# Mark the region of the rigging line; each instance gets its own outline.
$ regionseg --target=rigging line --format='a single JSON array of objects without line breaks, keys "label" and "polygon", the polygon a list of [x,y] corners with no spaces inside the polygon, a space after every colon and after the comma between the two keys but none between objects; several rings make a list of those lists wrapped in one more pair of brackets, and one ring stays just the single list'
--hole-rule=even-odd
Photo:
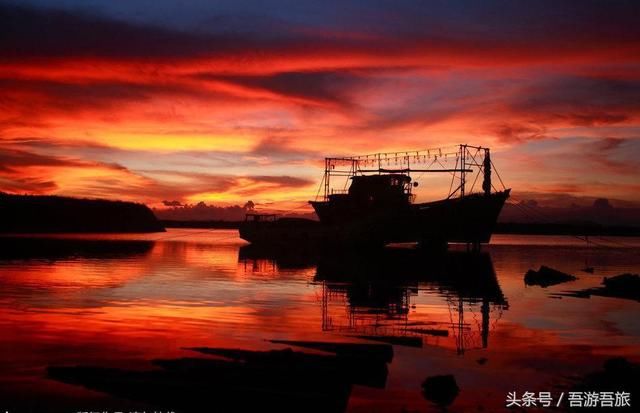
[{"label": "rigging line", "polygon": [[[205,230],[194,232],[190,232],[172,235],[167,236],[165,237],[161,237],[154,240],[152,241],[161,241],[174,238],[178,238],[183,237],[200,234],[214,232],[212,231],[217,230],[213,228]],[[233,238],[237,238],[237,234],[234,234],[234,235],[223,237],[214,238],[214,240],[220,240]]]},{"label": "rigging line", "polygon": [[474,162],[474,166],[479,167],[478,171],[475,176],[473,183],[469,192],[472,193],[476,183],[480,175],[483,173],[484,169],[483,165],[479,163],[477,159],[476,160],[476,155],[479,155],[480,149],[476,147],[476,151],[473,155],[469,150],[468,152]]},{"label": "rigging line", "polygon": [[[548,224],[558,224],[558,222],[551,221],[543,214],[538,211],[532,209],[528,211],[526,207],[531,208],[525,204],[519,204],[510,204],[519,208],[526,215],[528,215],[527,212],[531,213],[536,212],[538,215],[538,219],[543,219]],[[596,242],[585,237],[583,237],[573,234],[564,234],[567,236],[572,237],[587,243],[588,244],[592,244],[599,247],[613,249],[617,249],[616,247]],[[528,216],[535,219],[536,218],[530,215]]]},{"label": "rigging line", "polygon": [[543,219],[544,223],[551,224],[558,224],[558,222],[551,219],[540,211],[536,210],[535,208],[523,203],[523,201],[518,199],[514,197],[510,197],[518,203],[510,204],[518,208],[527,215],[531,218],[536,219]]},{"label": "rigging line", "polygon": [[473,190],[477,181],[479,177],[482,172],[482,170],[479,170],[479,171],[475,176],[473,183],[469,191],[470,194],[473,193]]},{"label": "rigging line", "polygon": [[500,182],[503,187],[503,189],[506,189],[506,187],[504,184],[504,183],[501,178],[499,173],[492,160],[490,160],[492,168],[492,169],[496,174]]},{"label": "rigging line", "polygon": [[308,206],[308,201],[306,201],[293,208],[285,210],[283,209],[267,209],[266,211],[276,212],[277,213],[281,214],[285,214],[289,212],[297,210],[303,207]]},{"label": "rigging line", "polygon": [[318,189],[316,193],[316,195],[314,199],[316,201],[318,200],[319,194],[321,190],[324,183],[325,177],[326,174],[323,174],[323,176],[318,187]]},{"label": "rigging line", "polygon": [[[556,222],[549,221],[546,217],[540,215],[534,216],[534,210],[529,210],[523,205],[515,203],[517,204],[511,204],[520,210],[526,216],[533,219],[542,219],[547,224],[555,224]],[[600,245],[594,242],[579,236],[572,234],[565,234],[569,237],[575,238],[588,244],[591,243],[595,245]]]},{"label": "rigging line", "polygon": [[[437,159],[437,161],[443,169],[446,169],[445,165],[443,165],[441,161],[439,160],[441,159]],[[447,173],[448,173],[453,176],[455,177],[455,173],[447,171]]]},{"label": "rigging line", "polygon": [[[472,193],[476,183],[481,174],[483,174],[484,170],[484,166],[479,164],[478,165],[474,155],[472,155],[472,157],[476,163],[478,168],[479,168],[478,171],[475,176],[473,183],[469,192]],[[479,151],[476,151],[476,155],[477,153]]]},{"label": "rigging line", "polygon": [[597,235],[596,237],[603,240],[603,241],[608,242],[622,246],[628,248],[637,248],[637,246],[636,246],[615,240],[612,239],[608,237],[600,236],[602,235]]},{"label": "rigging line", "polygon": [[[535,208],[525,204],[513,204],[522,208],[520,209],[526,213],[527,209],[531,213],[537,215],[538,219],[542,219],[545,223],[550,224],[562,224],[556,220],[551,219],[543,213]],[[587,238],[576,235],[570,235],[576,238],[584,241],[588,243],[592,243],[595,245],[602,245],[604,244],[597,243]],[[515,197],[514,200],[518,200]]]},{"label": "rigging line", "polygon": [[[422,172],[417,178],[413,179],[413,181],[417,181],[427,172]],[[426,169],[429,170],[434,163],[435,163],[435,159],[434,161],[432,161]]]},{"label": "rigging line", "polygon": [[[523,203],[518,204],[511,204],[519,208],[526,215],[528,210],[531,214],[536,214],[538,218],[547,221],[544,223],[553,224],[561,224],[560,222],[551,220],[545,215],[540,211],[530,206]],[[593,241],[593,239],[589,239],[588,236],[582,237],[577,235],[571,234],[568,236],[570,236],[585,242],[589,244],[590,243],[596,246],[615,249],[616,247]],[[595,236],[607,242],[628,248],[636,248],[633,245],[620,242],[615,240],[607,239],[601,236]],[[519,201],[515,197],[514,200]]]},{"label": "rigging line", "polygon": [[[452,192],[453,184],[455,180],[455,175],[451,180],[449,192],[449,198],[452,194]],[[454,169],[457,169],[458,165],[458,157],[456,157],[456,163]],[[457,193],[459,186],[456,190]]]}]

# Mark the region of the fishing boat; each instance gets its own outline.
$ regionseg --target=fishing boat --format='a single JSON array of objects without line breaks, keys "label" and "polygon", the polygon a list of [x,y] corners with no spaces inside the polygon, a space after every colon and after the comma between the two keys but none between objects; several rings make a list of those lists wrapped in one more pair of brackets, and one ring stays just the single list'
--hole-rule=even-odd
[{"label": "fishing boat", "polygon": [[[492,181],[492,173],[495,169],[489,148],[462,144],[455,147],[403,152],[380,153],[347,157],[325,158],[325,170],[321,185],[324,189],[324,197],[309,202],[318,216],[318,220],[280,217],[274,214],[249,213],[240,227],[240,237],[252,243],[285,246],[297,246],[304,244],[378,246],[394,243],[416,242],[423,246],[444,248],[450,243],[463,243],[475,249],[490,241],[498,216],[510,193],[496,172],[502,188],[498,191]],[[411,176],[415,174],[446,173],[451,175],[449,194],[445,198],[429,202],[416,203],[413,191],[419,184]],[[335,189],[335,182],[344,182],[342,189]]]}]

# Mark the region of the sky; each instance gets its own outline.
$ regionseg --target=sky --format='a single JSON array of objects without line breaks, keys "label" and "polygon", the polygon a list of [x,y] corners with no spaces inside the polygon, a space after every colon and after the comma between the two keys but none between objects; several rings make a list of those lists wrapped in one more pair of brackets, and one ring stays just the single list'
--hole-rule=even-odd
[{"label": "sky", "polygon": [[[320,183],[324,157],[396,150],[414,150],[462,143],[489,146],[498,171],[516,199],[535,199],[547,205],[589,204],[596,198],[608,198],[614,206],[640,206],[640,5],[633,1],[378,1],[268,1],[34,0],[0,1],[0,191],[131,200],[161,207],[164,201],[243,205],[248,199],[263,207],[290,208],[314,197]],[[446,197],[446,190],[422,178],[418,200]]]}]

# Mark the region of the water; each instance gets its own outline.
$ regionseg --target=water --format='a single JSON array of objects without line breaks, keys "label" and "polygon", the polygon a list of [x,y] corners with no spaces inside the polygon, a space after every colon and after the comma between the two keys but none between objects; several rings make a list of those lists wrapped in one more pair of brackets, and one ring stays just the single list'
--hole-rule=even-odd
[{"label": "water", "polygon": [[[570,237],[496,236],[484,255],[470,257],[456,250],[444,257],[426,257],[404,247],[373,257],[342,255],[329,257],[300,252],[284,255],[252,250],[230,230],[171,230],[167,233],[143,235],[60,236],[38,241],[25,237],[9,241],[0,256],[0,411],[74,411],[94,409],[133,409],[146,404],[47,378],[47,367],[82,365],[148,370],[154,358],[202,357],[184,348],[199,346],[261,350],[286,348],[267,340],[306,340],[362,342],[361,336],[411,337],[423,347],[394,345],[394,356],[383,389],[354,385],[346,409],[350,412],[391,411],[441,411],[421,394],[421,384],[428,375],[453,374],[461,390],[449,411],[501,410],[508,391],[562,391],[577,377],[600,368],[605,359],[621,355],[637,362],[640,357],[640,328],[637,301],[592,296],[586,300],[557,294],[599,286],[603,276],[640,271],[640,239],[625,238],[599,240],[613,248],[594,248]],[[579,276],[579,280],[546,288],[524,286],[523,273],[543,264]],[[595,268],[594,275],[580,271],[587,266]],[[217,407],[213,396],[208,411]]]}]

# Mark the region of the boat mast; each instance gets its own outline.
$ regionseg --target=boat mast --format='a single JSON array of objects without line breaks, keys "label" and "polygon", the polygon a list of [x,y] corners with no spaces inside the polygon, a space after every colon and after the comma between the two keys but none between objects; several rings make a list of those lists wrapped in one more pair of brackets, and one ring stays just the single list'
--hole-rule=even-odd
[{"label": "boat mast", "polygon": [[330,172],[331,162],[329,158],[325,158],[325,166],[324,177],[323,182],[324,180],[324,200],[327,200],[329,195],[330,187]]},{"label": "boat mast", "polygon": [[465,167],[465,158],[467,149],[467,145],[465,144],[461,144],[460,147],[460,196],[462,199],[465,195],[466,174]]}]

